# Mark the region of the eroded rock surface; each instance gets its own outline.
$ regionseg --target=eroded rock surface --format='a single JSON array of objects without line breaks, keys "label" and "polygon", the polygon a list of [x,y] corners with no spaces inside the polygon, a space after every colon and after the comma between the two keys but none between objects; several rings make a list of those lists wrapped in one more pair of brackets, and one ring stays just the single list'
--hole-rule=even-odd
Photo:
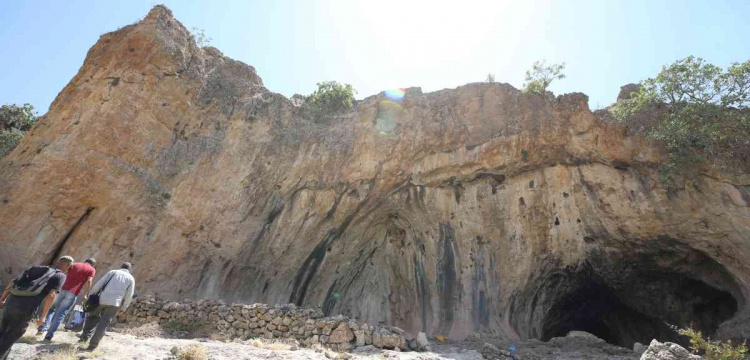
[{"label": "eroded rock surface", "polygon": [[353,112],[314,122],[299,103],[267,90],[252,67],[225,57],[216,48],[199,48],[169,10],[158,5],[143,21],[102,36],[89,52],[83,66],[17,148],[0,162],[0,260],[4,282],[30,263],[46,262],[65,252],[79,259],[94,255],[105,269],[126,260],[134,263],[139,292],[171,298],[207,298],[238,302],[291,303],[320,309],[326,314],[344,314],[372,324],[385,323],[408,331],[461,340],[474,331],[512,338],[554,338],[580,329],[625,347],[675,336],[664,324],[689,325],[730,338],[749,337],[747,296],[750,289],[750,211],[750,182],[713,173],[681,189],[667,189],[661,182],[657,166],[665,160],[660,148],[589,112],[586,95],[572,94],[552,98],[523,94],[509,85],[484,83],[424,94],[418,88],[407,89],[403,98],[382,94],[358,101]]}]

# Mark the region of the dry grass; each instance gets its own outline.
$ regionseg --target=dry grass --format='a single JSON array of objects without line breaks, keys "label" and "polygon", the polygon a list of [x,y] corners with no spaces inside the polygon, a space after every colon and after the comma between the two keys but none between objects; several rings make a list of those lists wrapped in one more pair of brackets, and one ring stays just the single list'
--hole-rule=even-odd
[{"label": "dry grass", "polygon": [[270,340],[258,338],[248,340],[247,344],[259,348],[269,350],[291,350],[297,348],[294,345],[275,340]]},{"label": "dry grass", "polygon": [[208,356],[207,352],[204,346],[196,344],[190,345],[185,348],[179,349],[172,349],[174,354],[178,360],[207,360]]},{"label": "dry grass", "polygon": [[78,360],[79,358],[77,352],[78,348],[72,344],[62,344],[53,351],[54,352],[43,354],[36,358],[36,360]]},{"label": "dry grass", "polygon": [[161,326],[169,335],[180,332],[185,334],[187,338],[204,338],[209,337],[217,332],[213,327],[211,321],[200,319],[185,319],[181,320],[173,319]]},{"label": "dry grass", "polygon": [[138,338],[146,338],[163,337],[167,337],[165,330],[157,323],[149,323],[134,327],[123,327],[114,329],[112,330],[122,334],[131,335]]},{"label": "dry grass", "polygon": [[38,341],[36,336],[35,335],[25,334],[27,335],[23,335],[19,340],[17,340],[18,343],[33,344],[37,343]]},{"label": "dry grass", "polygon": [[[341,353],[334,351],[319,344],[315,344],[310,347],[313,351],[323,354],[327,359],[346,360],[351,358],[351,356],[345,353]],[[386,358],[380,353],[381,360]]]},{"label": "dry grass", "polygon": [[224,335],[218,333],[207,320],[171,320],[162,324],[154,322],[147,323],[137,326],[124,326],[115,328],[112,330],[122,334],[131,335],[140,338],[151,338],[155,337],[164,338],[209,338],[212,340],[225,341],[229,338],[224,338]]},{"label": "dry grass", "polygon": [[272,339],[254,338],[246,341],[244,343],[258,348],[270,350],[281,350],[294,351],[298,350],[300,346],[299,342],[293,339]]},{"label": "dry grass", "polygon": [[225,342],[229,342],[232,338],[229,334],[217,332],[213,332],[207,335],[208,339],[215,341]]}]

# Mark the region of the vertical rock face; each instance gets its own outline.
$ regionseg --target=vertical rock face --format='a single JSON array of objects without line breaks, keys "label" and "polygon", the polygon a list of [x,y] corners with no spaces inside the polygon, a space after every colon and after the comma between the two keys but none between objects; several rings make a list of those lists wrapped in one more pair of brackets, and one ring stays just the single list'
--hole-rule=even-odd
[{"label": "vertical rock face", "polygon": [[198,48],[187,31],[165,7],[156,6],[143,21],[102,36],[89,53],[81,69],[15,151],[0,161],[0,261],[4,282],[30,263],[49,261],[60,254],[97,257],[105,268],[126,260],[134,263],[139,292],[171,298],[202,298],[321,306],[325,313],[343,313],[371,323],[387,323],[415,333],[421,331],[460,339],[472,332],[502,333],[510,336],[549,338],[580,329],[625,347],[674,334],[663,323],[697,327],[727,337],[749,336],[747,327],[750,272],[750,189],[742,181],[707,175],[685,189],[667,190],[659,181],[657,167],[664,157],[659,148],[592,114],[582,93],[550,98],[524,94],[506,84],[473,84],[427,94],[409,88],[403,97],[382,94],[362,100],[351,113],[315,122],[295,103],[266,89],[253,68],[223,56],[216,48]]}]

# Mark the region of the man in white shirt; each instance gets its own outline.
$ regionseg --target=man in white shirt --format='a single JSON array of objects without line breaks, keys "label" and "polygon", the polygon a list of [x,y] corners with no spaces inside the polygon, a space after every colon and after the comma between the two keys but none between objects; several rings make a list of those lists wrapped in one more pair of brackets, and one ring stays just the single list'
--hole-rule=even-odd
[{"label": "man in white shirt", "polygon": [[[85,343],[91,338],[87,350],[92,351],[96,348],[103,337],[110,322],[119,312],[124,313],[130,304],[134,293],[135,282],[131,272],[132,265],[128,262],[124,262],[119,270],[111,270],[100,279],[89,292],[89,297],[93,294],[99,294],[99,306],[95,309],[87,314],[82,334],[79,342]],[[93,331],[93,338],[91,335]]]}]

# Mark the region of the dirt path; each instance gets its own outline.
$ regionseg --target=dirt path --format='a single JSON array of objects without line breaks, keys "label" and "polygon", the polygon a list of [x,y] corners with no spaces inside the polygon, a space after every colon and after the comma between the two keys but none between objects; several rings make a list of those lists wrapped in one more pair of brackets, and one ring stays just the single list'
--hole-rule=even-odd
[{"label": "dirt path", "polygon": [[483,359],[478,352],[449,346],[437,346],[435,352],[399,352],[377,349],[370,347],[361,348],[349,354],[343,355],[328,351],[303,348],[288,350],[281,350],[290,346],[250,340],[243,342],[224,342],[208,340],[194,340],[168,339],[155,337],[143,338],[112,332],[108,332],[97,350],[91,353],[79,349],[76,334],[63,331],[57,333],[52,343],[41,343],[42,336],[37,337],[34,330],[29,330],[23,338],[26,343],[17,343],[12,350],[10,359],[70,360],[85,359],[130,360],[153,360],[178,359],[173,353],[173,348],[184,349],[194,345],[205,350],[208,359],[217,360],[252,359],[327,359],[336,358],[363,359],[387,359],[420,360],[435,359],[478,360]]}]

